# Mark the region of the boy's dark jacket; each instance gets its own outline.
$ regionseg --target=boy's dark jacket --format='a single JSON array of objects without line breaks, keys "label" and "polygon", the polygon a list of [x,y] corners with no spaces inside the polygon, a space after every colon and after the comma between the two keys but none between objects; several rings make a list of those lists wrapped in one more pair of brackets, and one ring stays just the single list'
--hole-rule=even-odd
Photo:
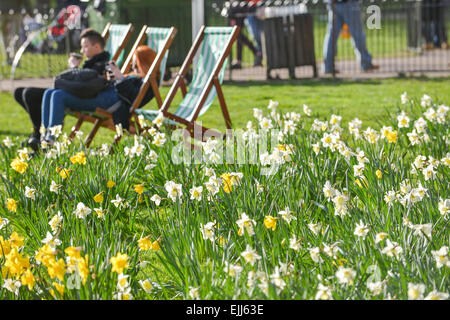
[{"label": "boy's dark jacket", "polygon": [[[122,124],[122,128],[128,130],[129,128],[130,109],[134,101],[138,94],[144,79],[134,76],[129,76],[115,82],[114,85],[116,91],[121,101],[120,107],[113,113],[113,120],[116,125],[120,123]],[[154,96],[151,86],[150,85],[141,103],[138,107],[140,108],[149,102]]]},{"label": "boy's dark jacket", "polygon": [[108,61],[110,61],[110,54],[108,51],[104,51],[100,53],[87,60],[83,63],[82,68],[85,69],[83,68],[93,69],[97,71],[99,75],[103,76],[105,73],[105,68]]}]

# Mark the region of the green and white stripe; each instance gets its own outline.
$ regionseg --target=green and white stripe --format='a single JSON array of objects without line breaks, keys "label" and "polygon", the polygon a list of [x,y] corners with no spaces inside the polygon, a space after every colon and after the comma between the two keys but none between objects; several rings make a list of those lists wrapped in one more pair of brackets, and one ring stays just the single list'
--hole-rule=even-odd
[{"label": "green and white stripe", "polygon": [[[109,36],[106,42],[105,49],[107,51],[111,54],[111,57],[113,57],[117,51],[127,35],[128,25],[118,24],[112,24],[109,31]],[[124,57],[124,50],[123,50],[120,55],[116,62],[119,66],[120,65]]]},{"label": "green and white stripe", "polygon": [[[226,46],[230,39],[233,27],[206,27],[204,32],[205,36],[199,51],[197,53],[198,59],[194,71],[193,79],[190,85],[189,91],[174,114],[189,121],[191,121],[194,115],[196,106],[200,98],[200,96],[209,79],[218,60],[222,58]],[[216,91],[213,86],[199,114],[199,116],[203,115],[211,105],[216,95]],[[228,59],[226,59],[219,74],[219,81],[222,83]]]},{"label": "green and white stripe", "polygon": [[[158,52],[163,49],[164,44],[166,40],[170,33],[171,28],[163,28],[149,27],[147,30],[147,45],[155,51]],[[165,72],[166,64],[169,52],[169,50],[167,50],[160,65],[160,69],[159,69],[161,77],[160,76],[159,86],[161,86],[163,78]]]}]

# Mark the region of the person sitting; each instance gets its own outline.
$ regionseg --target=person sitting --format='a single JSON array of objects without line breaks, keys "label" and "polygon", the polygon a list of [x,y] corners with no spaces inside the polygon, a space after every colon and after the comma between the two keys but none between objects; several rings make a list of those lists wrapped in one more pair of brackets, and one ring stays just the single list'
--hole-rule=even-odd
[{"label": "person sitting", "polygon": [[[80,98],[62,89],[47,89],[44,93],[42,101],[42,125],[47,130],[42,140],[51,145],[55,139],[49,128],[62,125],[66,110],[69,109],[76,111],[94,111],[98,107],[102,109],[107,109],[118,104],[121,106],[113,112],[113,119],[115,124],[121,124],[124,129],[129,129],[130,107],[137,96],[141,87],[144,78],[156,57],[156,52],[147,46],[139,46],[134,53],[132,63],[132,72],[124,76],[113,61],[108,62],[107,70],[108,68],[107,76],[109,83],[107,87],[98,94],[95,98],[87,99]],[[139,107],[141,107],[150,101],[154,95],[150,86]]]},{"label": "person sitting", "polygon": [[[33,132],[27,141],[27,145],[36,151],[40,142],[41,108],[43,95],[47,88],[27,87],[20,87],[15,89],[14,94],[15,99],[25,110],[28,114],[33,125]],[[81,53],[86,59],[82,66],[83,70],[85,68],[93,69],[97,71],[99,75],[105,75],[105,67],[110,58],[110,53],[104,50],[105,45],[105,41],[101,34],[92,28],[84,29],[80,36]],[[69,68],[78,68],[83,58],[72,53],[68,59],[68,64]]]}]

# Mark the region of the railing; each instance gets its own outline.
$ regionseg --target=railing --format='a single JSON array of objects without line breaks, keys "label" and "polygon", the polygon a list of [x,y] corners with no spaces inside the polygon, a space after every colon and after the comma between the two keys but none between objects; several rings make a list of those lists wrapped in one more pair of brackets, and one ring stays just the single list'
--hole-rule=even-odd
[{"label": "railing", "polygon": [[[366,46],[372,58],[372,63],[379,66],[379,69],[373,70],[368,73],[364,72],[356,57],[352,39],[348,30],[336,30],[333,36],[337,39],[337,46],[329,49],[337,51],[333,63],[336,77],[344,77],[357,75],[363,75],[369,77],[381,74],[401,74],[444,71],[450,72],[450,51],[447,44],[447,35],[450,31],[450,23],[446,22],[450,16],[450,1],[446,0],[388,0],[360,0],[355,2],[360,5],[360,12],[354,12],[353,19],[360,19],[366,39]],[[313,43],[319,77],[324,75],[324,44],[329,22],[329,12],[327,6],[328,1],[320,0],[315,1],[309,0],[259,1],[253,9],[249,9],[249,1],[237,1],[205,0],[206,24],[228,24],[233,16],[227,18],[221,15],[224,11],[223,7],[238,8],[236,16],[245,17],[259,15],[262,26],[275,16],[286,17],[290,15],[301,6],[313,19],[314,39]],[[235,69],[228,73],[228,79],[238,80],[259,79],[267,79],[267,61],[263,58],[263,66],[253,67],[255,57],[248,46],[243,46],[241,69]],[[306,66],[296,67],[294,77],[314,77],[314,72],[313,68]],[[272,77],[289,78],[288,69],[272,70]],[[340,19],[340,4],[334,4],[334,24]],[[255,43],[248,29],[247,20],[241,32]],[[266,13],[272,13],[272,17],[264,19]],[[236,45],[232,52],[236,58]],[[270,47],[266,44],[263,49]],[[264,30],[262,35],[264,43]],[[432,39],[432,34],[437,35]]]}]

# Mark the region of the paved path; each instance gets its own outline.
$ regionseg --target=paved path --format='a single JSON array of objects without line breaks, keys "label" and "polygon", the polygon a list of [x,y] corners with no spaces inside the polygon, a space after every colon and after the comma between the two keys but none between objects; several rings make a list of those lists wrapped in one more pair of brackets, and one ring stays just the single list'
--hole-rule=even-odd
[{"label": "paved path", "polygon": [[[404,57],[390,58],[383,58],[373,59],[373,63],[379,65],[380,69],[374,72],[362,72],[356,60],[355,59],[339,61],[336,62],[336,69],[341,72],[335,77],[347,79],[362,79],[385,78],[396,77],[402,74],[409,76],[419,76],[424,75],[428,77],[446,77],[450,76],[450,50],[444,50],[438,49],[424,52],[420,55]],[[265,67],[250,67],[238,70],[233,70],[231,77],[232,81],[244,81],[249,80],[262,81],[267,80]],[[309,65],[295,68],[295,74],[296,78],[313,78],[313,68]],[[287,68],[282,69],[275,69],[271,71],[272,78],[289,79],[289,73]],[[317,64],[318,77],[331,77],[328,75],[324,75],[322,71],[322,61],[318,61]],[[230,72],[227,70],[225,74],[225,80],[230,80]]]},{"label": "paved path", "polygon": [[[380,65],[380,69],[375,72],[361,72],[356,60],[337,61],[336,68],[341,71],[337,76],[338,78],[351,79],[368,79],[397,77],[401,73],[408,76],[450,77],[450,50],[433,50],[425,52],[421,55],[409,57],[374,59],[373,63]],[[53,86],[53,78],[45,78],[43,79],[23,79],[12,82],[8,79],[0,80],[0,92],[6,92],[18,87],[42,87],[49,88]],[[231,78],[234,81],[246,81],[250,80],[259,81],[267,80],[265,67],[250,67],[238,70],[233,70]],[[297,78],[313,78],[313,72],[312,67],[307,66],[297,67],[295,71]],[[288,69],[278,69],[270,71],[273,78],[288,79],[289,77]],[[319,77],[331,77],[322,73],[321,68],[321,62],[317,62],[317,66]],[[227,69],[224,80],[230,80],[230,73]],[[170,85],[173,79],[162,84],[164,85]]]}]

